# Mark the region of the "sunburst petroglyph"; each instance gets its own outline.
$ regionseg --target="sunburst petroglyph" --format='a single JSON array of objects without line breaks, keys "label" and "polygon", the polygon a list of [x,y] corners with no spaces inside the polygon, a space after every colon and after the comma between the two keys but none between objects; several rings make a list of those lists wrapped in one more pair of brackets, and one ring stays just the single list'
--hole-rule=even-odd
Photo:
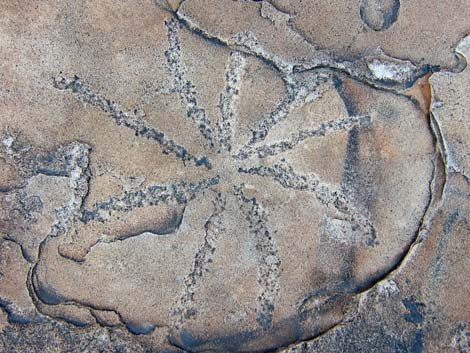
[{"label": "sunburst petroglyph", "polygon": [[[137,138],[158,145],[162,153],[178,160],[179,168],[170,182],[135,187],[90,205],[86,203],[94,176],[89,166],[95,151],[85,140],[59,146],[51,159],[62,162],[63,170],[59,171],[56,163],[47,170],[40,164],[30,182],[42,175],[46,183],[62,183],[69,192],[47,206],[55,210],[52,227],[39,244],[30,245],[19,230],[12,231],[11,239],[20,244],[32,266],[28,276],[29,289],[36,307],[42,314],[83,326],[94,324],[125,327],[134,334],[151,334],[162,331],[173,345],[193,351],[213,349],[248,350],[270,349],[311,337],[344,320],[344,313],[356,294],[370,287],[397,266],[413,241],[430,198],[429,184],[432,178],[434,149],[424,116],[409,100],[361,82],[349,72],[326,67],[279,74],[285,85],[284,94],[272,109],[248,126],[241,122],[239,109],[246,80],[254,80],[250,65],[269,65],[244,50],[227,50],[223,90],[218,92],[219,111],[216,116],[205,109],[195,83],[191,81],[184,55],[185,45],[180,34],[188,30],[175,18],[165,21],[168,42],[165,54],[167,71],[172,79],[169,90],[181,105],[192,128],[184,133],[199,138],[202,146],[186,145],[160,128],[150,117],[159,113],[124,106],[89,83],[86,77],[59,74],[50,82],[62,96],[73,96],[84,107],[98,111],[100,118],[134,133]],[[10,148],[18,136],[11,134],[3,139],[5,148]],[[325,110],[322,104],[330,99],[337,108]],[[166,165],[147,165],[157,173]],[[391,94],[398,106],[390,103]]]}]

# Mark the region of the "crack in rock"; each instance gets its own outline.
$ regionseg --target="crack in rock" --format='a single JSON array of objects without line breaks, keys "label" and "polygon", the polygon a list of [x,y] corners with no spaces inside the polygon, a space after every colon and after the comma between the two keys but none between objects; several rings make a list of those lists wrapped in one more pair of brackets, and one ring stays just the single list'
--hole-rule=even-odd
[{"label": "crack in rock", "polygon": [[[299,52],[289,53],[278,52],[276,45],[265,38],[260,40],[258,35],[250,28],[239,28],[239,31],[231,35],[225,34],[223,24],[221,34],[198,22],[197,13],[193,14],[186,6],[189,2],[183,1],[174,13],[178,20],[190,30],[207,39],[216,41],[234,50],[241,50],[257,57],[269,63],[280,72],[286,75],[322,68],[328,68],[341,71],[350,75],[356,79],[379,88],[389,89],[397,93],[401,90],[429,72],[432,68],[428,64],[418,68],[408,60],[400,60],[386,55],[380,49],[373,53],[367,53],[350,61],[339,58],[325,50],[318,49],[290,25],[288,21],[281,15],[282,20],[273,21],[270,17],[273,11],[268,10],[269,6],[265,1],[260,2],[258,13],[260,19],[271,22],[273,31],[290,41],[298,44]],[[373,4],[385,0],[365,0],[367,6],[363,6],[363,14],[373,15],[370,9],[375,8],[374,16],[382,7]],[[389,25],[395,15],[399,13],[395,3],[390,11],[381,13],[382,18],[385,26]],[[246,11],[254,10],[247,7]]]}]

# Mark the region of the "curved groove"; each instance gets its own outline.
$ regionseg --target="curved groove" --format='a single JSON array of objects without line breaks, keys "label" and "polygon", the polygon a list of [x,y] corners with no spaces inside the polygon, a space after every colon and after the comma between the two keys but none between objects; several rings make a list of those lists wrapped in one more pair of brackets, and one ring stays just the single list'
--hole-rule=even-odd
[{"label": "curved groove", "polygon": [[[201,36],[207,40],[211,41],[235,51],[241,51],[254,56],[273,67],[282,74],[288,76],[295,73],[305,72],[324,68],[341,71],[353,77],[359,81],[378,86],[391,86],[390,89],[395,85],[400,86],[404,84],[408,86],[431,70],[438,70],[438,68],[426,64],[413,70],[411,77],[406,82],[394,81],[383,81],[378,78],[374,78],[372,73],[362,69],[370,57],[362,56],[354,61],[338,61],[326,51],[319,51],[319,56],[308,61],[286,63],[280,58],[273,54],[265,52],[263,46],[254,48],[250,44],[258,43],[254,38],[246,38],[246,40],[239,40],[232,44],[223,39],[209,33],[195,23],[181,11],[182,2],[178,8],[173,14],[180,23],[193,32]],[[386,57],[391,60],[398,60],[391,57]],[[410,63],[411,61],[405,60]],[[393,91],[398,92],[398,90]]]},{"label": "curved groove", "polygon": [[[382,273],[377,274],[375,278],[371,282],[362,284],[362,287],[357,288],[357,292],[353,293],[354,297],[358,297],[366,295],[378,286],[382,282],[400,273],[406,264],[410,261],[421,242],[425,240],[425,235],[437,212],[441,208],[443,200],[442,197],[447,184],[447,173],[445,163],[445,158],[443,146],[441,145],[442,141],[439,137],[439,129],[436,130],[432,122],[431,115],[428,115],[429,121],[429,128],[434,139],[435,153],[434,168],[432,177],[429,183],[429,199],[415,234],[398,257],[392,267]],[[297,341],[285,346],[278,347],[277,352],[281,352],[288,348],[296,347],[303,344],[314,341],[339,326],[349,324],[342,321],[338,324],[320,334],[301,340]],[[441,181],[438,174],[442,174],[445,176]],[[436,190],[441,192],[436,196]],[[440,171],[441,167],[445,170]],[[442,165],[439,161],[443,161]]]},{"label": "curved groove", "polygon": [[84,262],[89,253],[91,253],[94,247],[100,244],[111,244],[116,242],[120,242],[124,241],[147,234],[151,234],[155,236],[162,236],[171,234],[177,231],[181,224],[184,214],[185,206],[182,212],[176,212],[175,210],[173,217],[166,222],[162,225],[156,228],[151,228],[144,230],[140,230],[136,232],[130,232],[124,233],[112,238],[104,237],[99,238],[96,242],[89,247],[85,256],[83,260],[77,260],[73,258],[67,256],[61,253],[62,256],[68,259],[79,263]]}]

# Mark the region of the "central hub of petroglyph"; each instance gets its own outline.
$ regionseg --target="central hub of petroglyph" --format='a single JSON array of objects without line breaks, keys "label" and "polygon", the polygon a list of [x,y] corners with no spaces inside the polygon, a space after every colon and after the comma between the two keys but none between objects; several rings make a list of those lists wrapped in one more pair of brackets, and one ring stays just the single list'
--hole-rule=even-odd
[{"label": "central hub of petroglyph", "polygon": [[[138,140],[156,144],[174,167],[174,176],[162,183],[145,182],[96,202],[88,202],[94,191],[93,157],[97,149],[85,140],[60,147],[56,156],[66,164],[62,178],[69,191],[61,207],[55,207],[55,218],[50,232],[42,242],[30,277],[36,305],[45,314],[81,325],[97,322],[103,325],[124,325],[134,334],[150,334],[164,330],[173,344],[192,350],[225,348],[251,350],[270,348],[311,336],[340,321],[344,310],[356,293],[370,286],[396,266],[412,241],[429,201],[433,146],[424,116],[406,98],[394,96],[394,105],[390,104],[390,93],[373,89],[335,70],[321,69],[280,75],[285,89],[279,100],[260,117],[242,117],[243,92],[254,82],[263,62],[237,50],[227,51],[223,88],[210,94],[219,96],[218,116],[209,116],[184,61],[183,43],[180,36],[184,31],[175,20],[167,20],[166,25],[168,44],[165,54],[166,66],[173,83],[168,93],[184,111],[182,118],[192,125],[192,129],[167,131],[147,111],[126,108],[95,88],[84,77],[59,75],[52,84],[64,98],[75,97],[80,103],[80,109],[91,109]],[[50,171],[44,178],[46,184],[59,177]],[[158,174],[166,165],[147,165]]]}]

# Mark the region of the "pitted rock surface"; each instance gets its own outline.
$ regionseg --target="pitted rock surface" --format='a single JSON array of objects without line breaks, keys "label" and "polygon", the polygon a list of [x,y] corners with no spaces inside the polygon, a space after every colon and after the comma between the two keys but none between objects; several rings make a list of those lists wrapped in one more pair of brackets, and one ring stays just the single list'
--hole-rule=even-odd
[{"label": "pitted rock surface", "polygon": [[[0,107],[0,352],[170,351],[175,352],[467,352],[470,321],[468,298],[468,188],[467,97],[469,41],[465,35],[467,6],[457,0],[447,11],[461,8],[456,19],[438,20],[437,13],[426,17],[427,6],[399,1],[362,0],[314,3],[265,1],[148,0],[135,2],[77,1],[2,4]],[[432,49],[419,30],[435,22],[431,30],[441,35]]]}]

